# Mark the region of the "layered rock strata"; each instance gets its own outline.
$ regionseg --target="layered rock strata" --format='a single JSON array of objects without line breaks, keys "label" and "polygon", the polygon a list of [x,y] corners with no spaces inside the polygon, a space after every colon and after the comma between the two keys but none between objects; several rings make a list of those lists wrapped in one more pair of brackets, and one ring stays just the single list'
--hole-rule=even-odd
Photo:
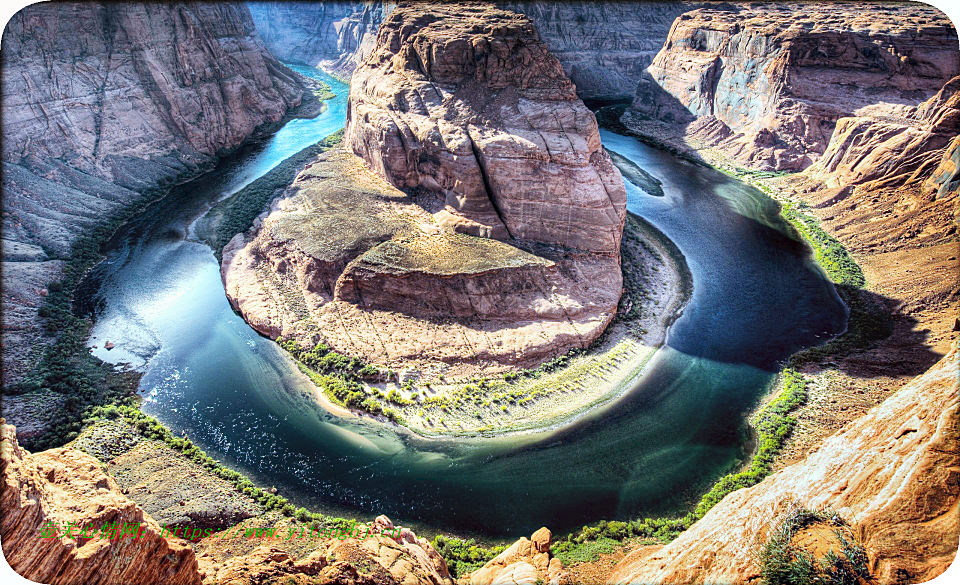
[{"label": "layered rock strata", "polygon": [[[61,448],[31,454],[19,446],[13,426],[3,424],[0,428],[0,507],[3,511],[0,528],[5,559],[16,572],[33,581],[55,584],[93,583],[116,584],[154,584],[158,583],[199,585],[201,578],[194,552],[186,542],[164,537],[160,526],[133,502],[123,495],[115,481],[101,470],[100,462],[91,456],[71,448]],[[105,526],[134,526],[134,534],[121,538],[114,533],[102,539],[99,530]],[[78,538],[81,528],[93,527],[89,537]],[[64,530],[72,523],[71,536],[64,535]],[[57,535],[44,533],[52,527],[56,527]]]},{"label": "layered rock strata", "polygon": [[663,547],[641,547],[619,562],[607,583],[746,583],[759,573],[755,551],[775,522],[795,506],[833,509],[855,526],[868,554],[871,573],[882,583],[928,581],[944,571],[952,563],[958,547],[958,517],[960,453],[958,421],[958,355],[955,349],[931,369],[827,441],[804,461],[786,468],[753,487],[731,493],[673,542]]},{"label": "layered rock strata", "polygon": [[800,170],[817,160],[826,149],[838,119],[854,114],[860,108],[882,102],[893,105],[913,105],[935,94],[946,81],[960,72],[956,32],[946,17],[936,9],[919,4],[805,4],[731,5],[723,8],[705,8],[682,14],[672,25],[669,36],[638,87],[628,120],[639,124],[647,117],[685,125],[688,136],[715,148],[740,165],[763,170]]},{"label": "layered rock strata", "polygon": [[379,174],[401,189],[421,189],[437,196],[445,207],[434,215],[440,225],[461,232],[497,238],[523,239],[617,255],[626,207],[626,193],[619,173],[601,147],[595,117],[582,103],[559,61],[550,54],[528,18],[486,5],[429,6],[414,4],[395,9],[381,28],[375,50],[358,67],[352,80],[345,143]]},{"label": "layered rock strata", "polygon": [[15,14],[3,34],[3,175],[4,383],[10,383],[28,365],[19,360],[29,357],[29,346],[37,342],[36,315],[45,283],[55,278],[77,234],[101,219],[141,198],[143,192],[209,165],[219,154],[244,142],[259,125],[279,121],[290,107],[300,103],[302,90],[294,75],[268,53],[255,31],[249,12],[242,3],[82,3],[34,4]]},{"label": "layered rock strata", "polygon": [[305,169],[249,234],[236,237],[224,251],[222,273],[228,298],[251,324],[266,335],[296,339],[308,347],[322,340],[336,350],[391,368],[442,369],[453,376],[529,365],[572,348],[587,347],[613,319],[623,284],[618,255],[627,202],[622,178],[600,145],[596,120],[575,94],[574,87],[525,17],[482,4],[429,6],[414,4],[396,8],[380,30],[376,47],[354,73],[344,143],[351,152],[327,152]]},{"label": "layered rock strata", "polygon": [[223,251],[222,275],[228,298],[254,328],[271,337],[295,338],[309,347],[321,340],[337,350],[395,370],[405,365],[421,369],[440,366],[451,374],[503,369],[513,365],[527,365],[572,347],[586,347],[613,318],[621,291],[619,257],[531,244],[509,243],[447,231],[431,216],[432,194],[407,195],[383,181],[352,154],[337,150],[324,153],[302,173],[248,234],[237,235]]}]

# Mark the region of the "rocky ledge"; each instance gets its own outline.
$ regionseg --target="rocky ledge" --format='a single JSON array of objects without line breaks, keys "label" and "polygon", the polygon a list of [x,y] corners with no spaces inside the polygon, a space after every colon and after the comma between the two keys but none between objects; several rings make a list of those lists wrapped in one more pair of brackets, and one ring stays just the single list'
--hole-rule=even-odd
[{"label": "rocky ledge", "polygon": [[741,166],[763,170],[800,170],[815,162],[826,149],[839,118],[853,115],[857,109],[881,102],[896,105],[913,105],[935,94],[946,81],[960,72],[956,32],[946,17],[936,9],[922,4],[889,4],[806,3],[767,5],[728,5],[691,11],[677,18],[662,49],[650,65],[624,121],[636,128],[651,120],[673,122],[690,139],[716,149]]},{"label": "rocky ledge", "polygon": [[398,6],[380,29],[376,46],[354,73],[343,150],[327,152],[306,168],[249,233],[237,236],[224,250],[222,272],[227,295],[249,323],[267,336],[292,338],[309,348],[319,342],[382,367],[440,371],[456,377],[531,365],[572,348],[587,348],[613,319],[622,290],[620,244],[626,212],[626,194],[621,176],[601,146],[595,117],[576,96],[574,87],[526,17],[482,4],[426,6],[415,4]]}]

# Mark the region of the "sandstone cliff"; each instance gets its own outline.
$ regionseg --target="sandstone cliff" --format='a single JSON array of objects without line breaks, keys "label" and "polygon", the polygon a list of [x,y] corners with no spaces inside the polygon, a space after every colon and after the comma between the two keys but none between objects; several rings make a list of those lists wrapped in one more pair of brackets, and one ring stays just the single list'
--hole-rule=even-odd
[{"label": "sandstone cliff", "polygon": [[296,338],[309,347],[321,340],[338,351],[395,369],[411,366],[421,370],[439,367],[454,376],[526,366],[573,347],[585,347],[602,332],[613,317],[622,288],[618,256],[548,248],[534,244],[522,246],[444,230],[429,212],[433,195],[410,196],[389,185],[365,167],[357,156],[337,150],[325,153],[299,175],[284,195],[248,234],[237,235],[223,251],[222,275],[227,296],[253,328],[270,337]]},{"label": "sandstone cliff", "polygon": [[797,503],[808,508],[832,508],[855,526],[870,558],[870,570],[882,583],[926,581],[941,573],[952,562],[958,547],[958,519],[960,447],[958,440],[958,355],[955,349],[936,366],[828,440],[804,461],[784,469],[754,487],[733,492],[675,541],[663,547],[643,547],[630,554],[615,569],[608,583],[746,583],[759,572],[753,555],[756,543],[765,537],[772,524]]},{"label": "sandstone cliff", "polygon": [[317,66],[339,77],[349,79],[357,65],[372,48],[379,27],[387,14],[393,9],[394,3],[368,0],[360,2],[247,2],[257,31],[272,54],[284,61]]},{"label": "sandstone cliff", "polygon": [[[18,445],[14,427],[3,424],[0,428],[0,507],[3,511],[0,527],[4,556],[14,571],[27,578],[42,583],[73,585],[77,583],[150,584],[200,584],[201,578],[194,552],[186,542],[161,536],[161,527],[135,504],[122,494],[115,481],[101,470],[99,460],[71,448],[62,448],[31,454]],[[101,539],[98,531],[105,525],[114,523],[118,526],[139,525],[139,535]],[[58,528],[58,536],[43,537],[41,533],[49,524]],[[91,538],[74,538],[81,531],[79,527],[92,527]],[[68,523],[77,523],[71,531],[73,537],[63,535]]]},{"label": "sandstone cliff", "polygon": [[586,250],[617,254],[626,208],[626,197],[621,176],[601,147],[595,117],[576,96],[575,88],[526,17],[486,5],[430,6],[414,4],[394,10],[381,28],[375,50],[358,67],[352,80],[345,143],[377,172],[402,190],[420,188],[436,195],[445,207],[434,215],[440,225],[474,235],[532,240]]},{"label": "sandstone cliff", "polygon": [[852,115],[860,108],[882,102],[894,105],[913,105],[935,94],[946,81],[960,72],[956,33],[948,19],[934,8],[918,4],[881,5],[804,3],[769,6],[728,5],[726,9],[706,8],[685,13],[674,22],[667,40],[638,87],[635,99],[626,121],[641,125],[644,117],[686,124],[689,136],[714,147],[742,166],[759,169],[798,170],[806,167],[824,152],[839,118]]},{"label": "sandstone cliff", "polygon": [[329,151],[304,170],[249,234],[236,237],[224,251],[222,273],[228,297],[250,324],[268,336],[294,338],[309,347],[320,341],[344,353],[392,368],[440,369],[454,376],[530,365],[571,348],[587,347],[613,319],[622,288],[619,249],[627,202],[623,181],[600,144],[595,116],[581,103],[558,61],[550,55],[527,18],[486,5],[411,5],[396,8],[380,30],[376,48],[355,71],[344,142],[355,154]]},{"label": "sandstone cliff", "polygon": [[238,146],[261,124],[280,121],[289,107],[300,103],[302,90],[294,77],[267,52],[256,33],[248,11],[242,3],[38,3],[25,8],[12,17],[3,34],[3,175],[4,383],[9,383],[27,366],[17,360],[29,357],[28,347],[38,340],[35,323],[42,285],[55,278],[78,232],[138,199],[143,192],[200,169],[225,150]]}]

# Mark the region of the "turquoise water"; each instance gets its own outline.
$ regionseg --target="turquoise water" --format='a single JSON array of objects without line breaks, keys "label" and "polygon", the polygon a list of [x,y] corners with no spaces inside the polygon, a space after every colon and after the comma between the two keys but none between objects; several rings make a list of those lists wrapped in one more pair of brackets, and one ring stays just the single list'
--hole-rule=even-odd
[{"label": "turquoise water", "polygon": [[[603,143],[663,181],[664,198],[647,197],[628,183],[629,208],[650,221],[679,245],[695,279],[693,298],[631,392],[615,405],[561,431],[518,437],[460,440],[423,440],[383,424],[335,417],[315,405],[309,383],[274,344],[256,334],[229,308],[212,250],[192,237],[191,226],[214,202],[244,186],[285,158],[343,126],[348,87],[312,69],[296,68],[330,83],[337,95],[326,112],[314,120],[292,120],[269,139],[233,154],[207,175],[179,187],[117,233],[85,288],[96,319],[91,339],[100,358],[142,369],[143,409],[190,438],[216,458],[278,488],[294,502],[365,519],[384,513],[405,524],[427,523],[440,528],[495,537],[515,537],[545,525],[558,532],[600,519],[627,518],[676,510],[697,498],[697,491],[741,461],[744,438],[743,417],[770,384],[778,360],[842,330],[846,315],[832,287],[809,260],[809,253],[778,218],[776,204],[761,193],[719,173],[689,164],[628,138],[604,132]],[[111,352],[101,348],[107,339],[117,345]]]}]

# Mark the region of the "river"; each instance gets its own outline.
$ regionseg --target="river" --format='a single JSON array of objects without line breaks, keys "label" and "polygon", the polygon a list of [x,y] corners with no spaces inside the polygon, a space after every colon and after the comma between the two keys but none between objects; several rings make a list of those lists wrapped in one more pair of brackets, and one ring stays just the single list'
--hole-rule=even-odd
[{"label": "river", "polygon": [[142,370],[143,409],[227,464],[251,475],[260,484],[276,487],[294,503],[367,520],[384,512],[396,521],[495,538],[518,537],[544,525],[561,532],[602,518],[619,519],[679,511],[711,482],[744,459],[744,417],[771,384],[779,360],[842,331],[846,313],[835,291],[778,215],[777,205],[762,193],[720,173],[689,163],[627,137],[602,132],[604,146],[630,159],[663,182],[664,197],[650,197],[627,182],[629,209],[647,219],[678,245],[693,272],[693,298],[631,391],[614,405],[557,432],[489,439],[425,440],[380,423],[335,417],[314,404],[310,383],[273,343],[257,334],[228,306],[213,251],[195,238],[191,227],[214,203],[258,177],[289,156],[343,126],[348,87],[316,70],[295,66],[298,71],[329,82],[337,96],[316,120],[291,120],[271,137],[225,158],[212,172],[179,187],[120,229],[104,248],[105,258],[82,285],[78,305],[92,308],[95,321],[89,342],[98,358]]}]

